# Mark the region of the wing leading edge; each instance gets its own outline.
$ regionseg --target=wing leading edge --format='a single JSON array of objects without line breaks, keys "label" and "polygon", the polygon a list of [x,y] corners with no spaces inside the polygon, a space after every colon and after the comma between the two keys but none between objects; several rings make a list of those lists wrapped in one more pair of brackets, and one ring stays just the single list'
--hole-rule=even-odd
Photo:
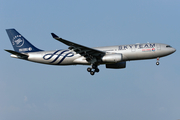
[{"label": "wing leading edge", "polygon": [[52,37],[57,40],[69,46],[68,50],[69,49],[75,51],[76,53],[81,55],[85,57],[88,62],[91,62],[92,60],[95,61],[92,59],[96,59],[95,62],[96,62],[103,57],[106,53],[102,51],[95,49],[84,46],[70,41],[60,38],[56,35],[53,33],[51,33]]}]

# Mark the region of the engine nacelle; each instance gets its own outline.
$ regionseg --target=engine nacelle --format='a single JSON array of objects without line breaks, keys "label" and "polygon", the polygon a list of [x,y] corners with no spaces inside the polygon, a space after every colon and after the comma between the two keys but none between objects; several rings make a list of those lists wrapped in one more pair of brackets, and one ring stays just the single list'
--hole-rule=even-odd
[{"label": "engine nacelle", "polygon": [[116,63],[122,61],[122,54],[118,54],[117,53],[113,54],[108,54],[103,57],[102,58],[102,62],[107,63]]},{"label": "engine nacelle", "polygon": [[119,62],[114,64],[106,64],[106,68],[117,69],[127,68],[126,67],[126,62],[124,60],[123,62]]}]

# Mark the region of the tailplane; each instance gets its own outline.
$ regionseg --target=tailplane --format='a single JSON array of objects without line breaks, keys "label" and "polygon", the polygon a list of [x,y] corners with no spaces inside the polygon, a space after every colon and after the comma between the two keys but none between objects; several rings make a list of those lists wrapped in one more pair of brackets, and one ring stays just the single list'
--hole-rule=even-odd
[{"label": "tailplane", "polygon": [[6,31],[8,35],[13,47],[16,52],[24,53],[29,52],[34,52],[43,51],[39,49],[34,46],[27,40],[19,33],[14,29],[6,29]]},{"label": "tailplane", "polygon": [[12,54],[11,57],[13,57],[21,59],[26,59],[27,60],[29,56],[28,55],[24,53],[20,53],[15,51],[9,50],[4,50]]}]

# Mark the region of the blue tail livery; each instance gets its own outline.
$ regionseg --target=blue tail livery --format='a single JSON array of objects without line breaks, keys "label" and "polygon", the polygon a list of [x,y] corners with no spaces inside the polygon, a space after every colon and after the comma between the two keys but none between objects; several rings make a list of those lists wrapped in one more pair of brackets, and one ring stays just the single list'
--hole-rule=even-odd
[{"label": "blue tail livery", "polygon": [[67,48],[69,49],[63,49],[51,51],[43,51],[39,49],[34,46],[29,42],[20,34],[14,29],[6,29],[7,33],[10,39],[15,51],[9,50],[4,50],[12,54],[11,57],[39,63],[54,65],[88,65],[92,66],[87,68],[87,71],[92,75],[99,72],[100,71],[98,67],[100,65],[105,65],[107,69],[108,68],[113,69],[119,69],[126,68],[126,61],[138,60],[151,59],[156,59],[156,65],[159,65],[159,58],[162,57],[169,55],[175,52],[177,50],[169,45],[160,43],[145,43],[139,44],[121,45],[102,47],[91,48],[86,46],[82,45],[60,38],[56,35],[53,33],[51,33],[52,37],[58,41],[63,43],[70,47]]},{"label": "blue tail livery", "polygon": [[6,29],[8,35],[13,47],[16,52],[20,52],[24,53],[28,52],[32,52],[43,51],[39,49],[34,46],[27,40],[18,32],[14,29]]}]

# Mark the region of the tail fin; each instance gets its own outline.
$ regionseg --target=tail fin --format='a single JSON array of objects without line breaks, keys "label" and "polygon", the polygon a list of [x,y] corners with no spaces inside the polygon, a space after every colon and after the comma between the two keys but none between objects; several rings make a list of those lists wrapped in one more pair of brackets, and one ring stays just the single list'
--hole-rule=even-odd
[{"label": "tail fin", "polygon": [[32,52],[43,51],[39,49],[34,46],[27,40],[19,33],[14,29],[6,29],[6,31],[8,35],[13,47],[16,52],[21,52],[25,53],[28,52]]}]

